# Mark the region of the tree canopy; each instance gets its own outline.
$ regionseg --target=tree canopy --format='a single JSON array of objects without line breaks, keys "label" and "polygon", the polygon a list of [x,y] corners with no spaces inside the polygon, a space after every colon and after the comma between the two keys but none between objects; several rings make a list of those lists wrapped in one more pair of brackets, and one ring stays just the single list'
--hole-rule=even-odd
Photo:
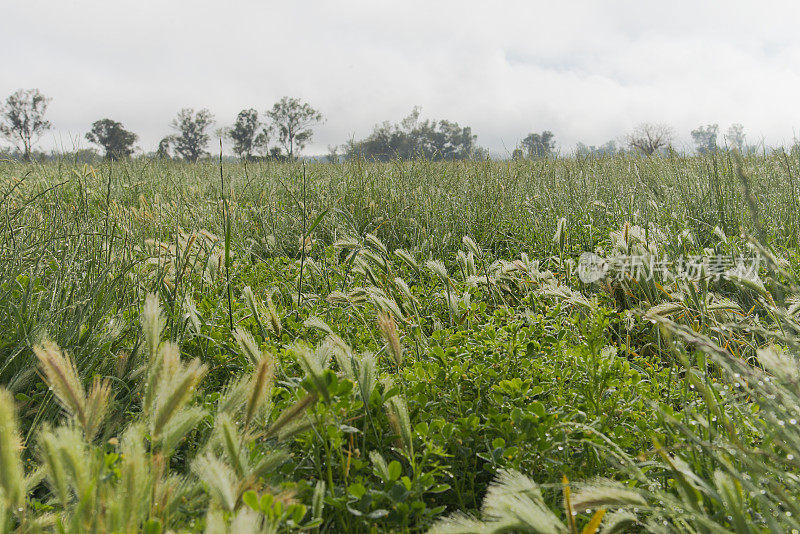
[{"label": "tree canopy", "polygon": [[202,109],[196,112],[190,108],[184,108],[178,114],[176,118],[172,121],[171,126],[178,133],[169,137],[169,142],[179,156],[190,162],[194,162],[207,153],[206,148],[210,139],[207,129],[214,123],[214,117],[208,109]]},{"label": "tree canopy", "polygon": [[551,131],[546,130],[540,133],[529,133],[520,143],[519,152],[515,151],[515,157],[543,158],[552,156],[555,152],[555,136]]},{"label": "tree canopy", "polygon": [[741,152],[745,152],[746,144],[746,140],[744,132],[744,126],[739,123],[735,123],[730,126],[726,132],[725,137],[726,142],[733,148],[737,149]]},{"label": "tree canopy", "polygon": [[133,155],[134,147],[134,143],[139,139],[137,135],[125,129],[121,123],[110,119],[106,118],[94,122],[90,131],[86,133],[85,137],[87,140],[100,146],[104,149],[106,159],[115,160]]},{"label": "tree canopy", "polygon": [[44,118],[50,100],[40,93],[38,89],[20,90],[7,97],[5,106],[0,107],[0,134],[17,146],[26,161],[30,159],[33,146],[41,135],[52,127],[51,123]]},{"label": "tree canopy", "polygon": [[233,126],[225,129],[222,132],[225,137],[232,141],[234,153],[241,158],[250,159],[254,157],[257,151],[265,155],[268,153],[270,136],[268,126],[261,121],[257,110],[251,108],[240,111]]},{"label": "tree canopy", "polygon": [[674,136],[674,132],[670,126],[664,124],[650,123],[641,123],[636,127],[632,133],[627,136],[626,140],[630,148],[649,156],[660,150],[669,147]]},{"label": "tree canopy", "polygon": [[717,147],[718,124],[710,124],[705,126],[701,126],[691,131],[691,135],[697,152],[701,154],[714,151]]},{"label": "tree canopy", "polygon": [[433,160],[451,160],[466,159],[481,154],[476,144],[477,136],[473,134],[470,127],[461,127],[458,123],[445,120],[435,121],[427,120],[419,121],[420,109],[415,107],[411,113],[398,124],[393,124],[387,121],[374,127],[373,132],[366,138],[360,141],[351,141],[345,147],[345,158],[362,157],[366,159],[385,161],[396,158],[403,159],[411,159],[415,157],[422,157]]},{"label": "tree canopy", "polygon": [[301,151],[312,138],[314,133],[311,127],[324,121],[323,115],[319,111],[297,98],[283,97],[266,113],[272,122],[271,129],[276,136],[278,142],[283,148],[285,156],[289,159],[294,159],[295,151]]},{"label": "tree canopy", "polygon": [[581,156],[610,156],[621,152],[617,145],[616,141],[610,140],[603,145],[597,146],[593,145],[589,146],[581,142],[577,143],[576,147],[575,154]]}]

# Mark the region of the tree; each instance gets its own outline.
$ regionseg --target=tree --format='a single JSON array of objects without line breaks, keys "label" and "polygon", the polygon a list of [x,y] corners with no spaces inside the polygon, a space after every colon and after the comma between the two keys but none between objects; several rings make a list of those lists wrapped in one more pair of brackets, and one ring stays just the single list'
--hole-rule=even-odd
[{"label": "tree", "polygon": [[666,124],[650,123],[642,123],[636,127],[632,133],[627,136],[626,140],[630,148],[639,151],[648,156],[652,156],[656,152],[667,147],[671,144],[674,134],[672,128]]},{"label": "tree", "polygon": [[171,136],[167,136],[162,139],[159,143],[155,155],[156,158],[161,159],[171,159],[170,152]]},{"label": "tree", "polygon": [[411,159],[414,155],[414,142],[410,131],[386,121],[381,124],[374,126],[372,133],[366,138],[360,141],[350,140],[345,147],[345,158],[350,159],[361,157],[370,160],[387,161],[395,158],[404,159]]},{"label": "tree", "polygon": [[233,150],[239,157],[247,159],[252,159],[256,150],[267,153],[269,140],[269,131],[259,119],[258,111],[252,108],[240,111],[234,124],[231,128],[224,129],[222,134],[233,142]]},{"label": "tree", "polygon": [[422,157],[433,160],[456,160],[474,157],[479,150],[475,143],[477,136],[473,134],[470,127],[462,127],[457,123],[445,120],[419,122],[420,109],[416,107],[398,124],[393,124],[387,121],[375,126],[372,133],[366,138],[358,142],[350,141],[345,148],[345,158],[363,157],[371,160],[386,161],[394,158],[407,159]]},{"label": "tree", "polygon": [[81,148],[73,151],[63,152],[52,151],[50,157],[51,159],[68,160],[76,164],[81,164],[96,165],[103,157],[93,148]]},{"label": "tree", "polygon": [[725,138],[730,147],[737,149],[741,152],[745,152],[746,147],[745,143],[746,143],[743,124],[733,123],[726,132]]},{"label": "tree", "polygon": [[339,153],[340,147],[337,145],[328,145],[328,153],[326,156],[326,161],[329,163],[339,163],[340,159],[340,155]]},{"label": "tree", "polygon": [[50,100],[40,93],[38,89],[20,90],[7,97],[5,106],[0,109],[0,132],[5,138],[14,143],[23,154],[24,161],[30,160],[32,148],[43,133],[52,127],[51,123],[44,118]]},{"label": "tree", "polygon": [[593,145],[592,146],[588,146],[580,142],[576,144],[576,155],[583,156],[587,156],[591,155],[594,156],[613,155],[619,153],[616,141],[611,140],[598,147]]},{"label": "tree", "polygon": [[429,159],[456,160],[472,157],[475,150],[475,143],[477,136],[473,134],[470,127],[462,127],[457,123],[445,120],[431,121],[426,120],[414,130],[420,146],[420,152]]},{"label": "tree", "polygon": [[207,153],[205,149],[209,141],[210,137],[206,130],[214,123],[214,118],[208,109],[201,109],[196,114],[192,108],[183,108],[172,122],[171,127],[179,133],[169,137],[170,143],[178,155],[191,162],[195,162],[203,155]]},{"label": "tree", "polygon": [[263,157],[268,157],[273,148],[278,148],[274,147],[270,148],[269,144],[270,138],[270,134],[269,129],[266,125],[262,125],[260,131],[255,137],[253,145],[254,149],[261,153]]},{"label": "tree", "polygon": [[555,144],[554,135],[550,130],[546,130],[541,133],[531,133],[524,138],[520,143],[520,147],[528,157],[542,158],[552,156],[555,150]]},{"label": "tree", "polygon": [[272,107],[267,113],[272,122],[271,129],[277,136],[277,140],[284,149],[286,157],[290,160],[294,159],[295,150],[300,152],[311,139],[313,135],[312,126],[324,121],[322,114],[308,104],[296,98],[284,97]]},{"label": "tree", "polygon": [[119,122],[106,118],[94,122],[90,131],[85,136],[87,140],[101,146],[105,151],[105,158],[111,160],[116,160],[122,158],[131,156],[134,150],[133,145],[139,139],[137,135],[124,129],[123,125]]},{"label": "tree", "polygon": [[710,124],[705,126],[701,126],[691,131],[691,135],[696,148],[697,152],[701,154],[712,152],[717,148],[717,142],[718,124]]}]

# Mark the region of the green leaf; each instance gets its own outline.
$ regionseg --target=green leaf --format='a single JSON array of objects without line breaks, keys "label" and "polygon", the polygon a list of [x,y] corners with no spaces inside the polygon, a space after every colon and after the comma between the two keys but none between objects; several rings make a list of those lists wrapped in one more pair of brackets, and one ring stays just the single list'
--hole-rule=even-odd
[{"label": "green leaf", "polygon": [[151,519],[144,524],[143,529],[144,534],[161,534],[162,530],[162,526],[160,520],[156,519]]},{"label": "green leaf", "polygon": [[348,492],[359,500],[366,492],[366,488],[362,484],[358,483],[353,483],[348,488]]},{"label": "green leaf", "polygon": [[254,491],[250,490],[243,494],[242,499],[244,503],[254,511],[260,511],[259,500],[257,495]]},{"label": "green leaf", "polygon": [[536,401],[532,401],[529,406],[530,411],[539,417],[544,418],[546,414],[545,409],[541,402]]},{"label": "green leaf", "polygon": [[292,518],[295,524],[300,524],[303,518],[306,514],[307,510],[306,505],[298,504],[293,506]]},{"label": "green leaf", "polygon": [[419,435],[423,436],[427,436],[429,432],[429,426],[427,422],[420,422],[415,426],[415,430]]},{"label": "green leaf", "polygon": [[402,467],[398,461],[393,461],[389,464],[388,469],[389,477],[389,481],[393,481],[397,480],[400,476],[402,472]]},{"label": "green leaf", "polygon": [[331,208],[327,208],[317,216],[308,229],[306,233],[305,238],[307,238],[319,224],[330,209]]}]

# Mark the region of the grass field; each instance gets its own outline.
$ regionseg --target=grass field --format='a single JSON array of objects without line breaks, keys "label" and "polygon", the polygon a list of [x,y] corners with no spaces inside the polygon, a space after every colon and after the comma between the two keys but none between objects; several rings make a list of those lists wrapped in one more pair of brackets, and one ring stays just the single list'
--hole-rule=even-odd
[{"label": "grass field", "polygon": [[[800,530],[800,420],[798,206],[800,158],[782,153],[746,156],[720,152],[703,156],[577,158],[505,162],[428,162],[317,164],[189,164],[140,160],[90,167],[66,162],[41,164],[0,163],[0,531],[136,532],[197,531],[220,532],[509,532],[770,532]],[[714,276],[708,267],[694,281],[646,266],[639,273],[583,284],[574,267],[583,253],[654,258],[759,256],[760,277]]]}]

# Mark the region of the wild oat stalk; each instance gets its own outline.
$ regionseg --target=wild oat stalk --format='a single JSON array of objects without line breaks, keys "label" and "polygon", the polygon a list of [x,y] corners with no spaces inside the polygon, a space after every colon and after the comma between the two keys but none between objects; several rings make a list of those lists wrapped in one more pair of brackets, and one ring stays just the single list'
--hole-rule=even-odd
[{"label": "wild oat stalk", "polygon": [[141,324],[148,355],[151,359],[156,357],[161,339],[162,332],[165,325],[165,320],[161,310],[158,298],[155,294],[151,293],[146,296],[141,316]]},{"label": "wild oat stalk", "polygon": [[272,297],[272,292],[268,290],[266,299],[267,305],[267,309],[269,317],[271,328],[276,338],[280,338],[282,330],[282,324],[275,304]]},{"label": "wild oat stalk", "polygon": [[73,362],[56,344],[49,340],[40,345],[33,348],[45,375],[45,380],[64,410],[77,421],[82,429],[87,440],[91,441],[97,434],[107,414],[111,395],[111,386],[109,381],[96,377],[87,397],[84,391],[82,383],[79,378]]},{"label": "wild oat stalk", "polygon": [[[606,506],[617,506],[642,505],[645,501],[635,492],[621,488],[619,484],[605,482],[584,489],[577,503],[571,495],[569,483],[564,479],[564,507],[567,518],[565,525],[548,507],[537,484],[529,478],[514,470],[500,470],[486,492],[481,510],[482,520],[460,513],[441,519],[429,530],[429,534],[471,534],[489,532],[520,532],[536,534],[593,534],[599,531],[603,534],[610,534],[637,525],[636,517],[627,512],[606,515]],[[580,532],[577,525],[575,510],[587,510],[589,504],[598,508]],[[613,487],[612,494],[604,497],[601,486]],[[599,530],[605,520],[604,528]]]},{"label": "wild oat stalk", "polygon": [[161,349],[163,362],[162,371],[163,375],[157,380],[159,386],[152,412],[149,414],[150,420],[150,429],[154,438],[158,438],[168,426],[175,415],[183,408],[193,395],[195,389],[207,371],[207,367],[196,358],[187,364],[181,363],[179,359],[179,350],[177,346],[171,343],[166,343]]},{"label": "wild oat stalk", "polygon": [[323,363],[317,353],[308,346],[303,343],[297,343],[292,348],[292,354],[296,357],[299,364],[305,373],[307,379],[314,389],[317,394],[321,395],[326,402],[330,402],[330,394],[327,383],[324,376],[325,370]]},{"label": "wild oat stalk", "polygon": [[15,514],[21,510],[24,504],[25,495],[24,486],[24,474],[20,455],[22,448],[16,416],[15,402],[11,393],[0,387],[0,490],[0,508],[7,507]]},{"label": "wild oat stalk", "polygon": [[64,410],[69,414],[77,419],[82,426],[86,427],[85,398],[85,392],[72,360],[66,356],[56,344],[50,341],[46,341],[41,345],[35,346],[33,350],[45,375],[45,380]]},{"label": "wild oat stalk", "polygon": [[209,453],[199,457],[192,462],[192,470],[205,484],[214,502],[229,512],[234,510],[238,501],[237,480],[236,475],[232,469],[218,458]]},{"label": "wild oat stalk", "polygon": [[392,316],[386,313],[382,312],[378,314],[378,325],[382,335],[387,344],[389,354],[391,355],[396,365],[399,369],[402,364],[403,358],[403,350],[397,330],[397,326]]},{"label": "wild oat stalk", "polygon": [[271,358],[266,357],[259,362],[253,373],[250,383],[245,412],[244,427],[245,433],[258,411],[268,400],[268,395],[271,389],[274,377],[274,364]]},{"label": "wild oat stalk", "polygon": [[280,435],[281,432],[301,418],[308,407],[312,406],[318,397],[316,393],[309,393],[302,397],[291,406],[283,411],[276,421],[270,426],[264,434],[265,439]]},{"label": "wild oat stalk", "polygon": [[397,446],[405,452],[409,458],[413,458],[414,449],[413,446],[413,436],[408,411],[405,401],[400,396],[393,396],[388,401],[385,407],[387,415],[390,425],[397,436]]},{"label": "wild oat stalk", "polygon": [[418,263],[410,253],[403,249],[398,249],[394,251],[395,255],[416,273],[419,273],[421,269]]},{"label": "wild oat stalk", "polygon": [[251,314],[256,321],[263,334],[264,328],[264,323],[262,313],[262,306],[256,299],[251,287],[246,285],[242,290],[242,295],[249,309]]},{"label": "wild oat stalk", "polygon": [[234,338],[240,350],[249,360],[252,365],[257,365],[265,357],[252,336],[248,331],[237,327],[233,332]]}]

